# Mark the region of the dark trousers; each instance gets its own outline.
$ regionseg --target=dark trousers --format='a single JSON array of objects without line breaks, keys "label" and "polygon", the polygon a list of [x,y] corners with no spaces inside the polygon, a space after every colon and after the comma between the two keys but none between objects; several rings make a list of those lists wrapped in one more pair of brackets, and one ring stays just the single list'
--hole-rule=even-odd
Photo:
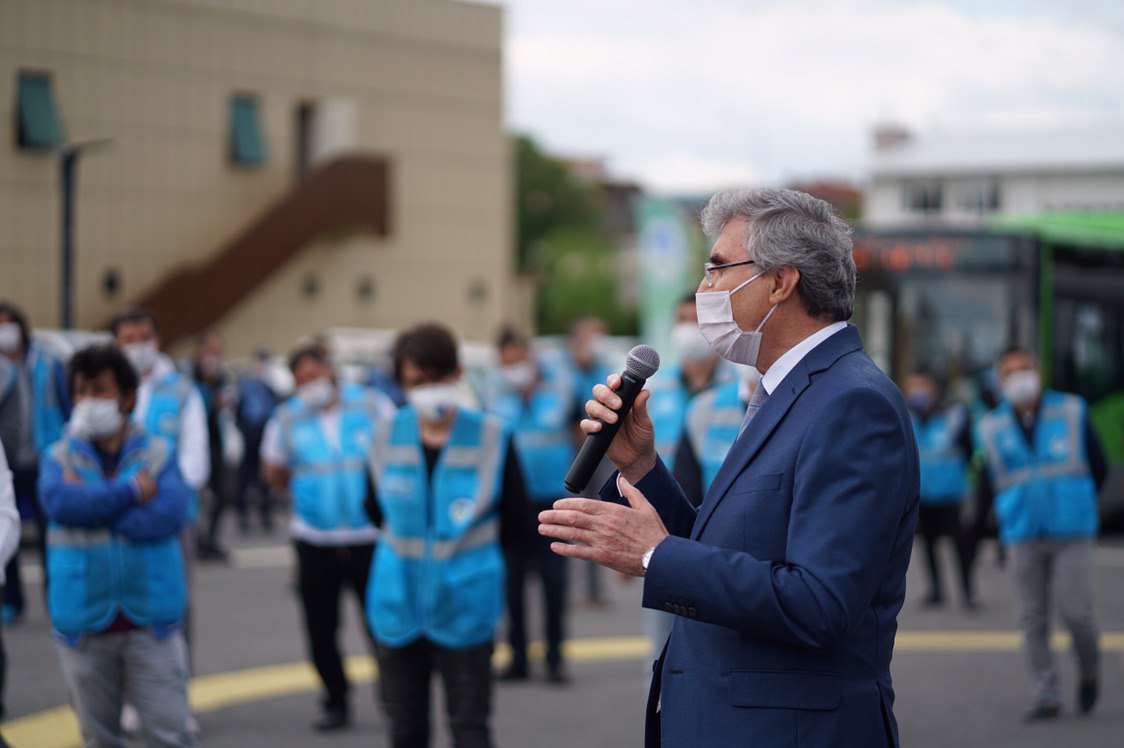
[{"label": "dark trousers", "polygon": [[[46,517],[38,500],[37,482],[39,473],[38,468],[12,470],[13,486],[18,506],[31,512],[37,529],[40,561],[43,577],[43,588],[45,596],[47,583],[46,542]],[[2,598],[4,603],[12,608],[17,615],[23,613],[26,604],[20,569],[19,551],[18,550],[5,567],[6,584]]]},{"label": "dark trousers", "polygon": [[524,546],[505,551],[507,567],[506,581],[507,605],[509,620],[509,643],[512,649],[512,664],[516,667],[525,667],[527,662],[526,606],[525,597],[526,576],[532,569],[538,573],[543,589],[545,610],[546,658],[549,667],[557,667],[561,662],[561,649],[567,593],[567,566],[565,558],[550,551],[551,540],[535,533]]},{"label": "dark trousers", "polygon": [[374,544],[343,546],[316,546],[300,541],[295,542],[298,559],[299,588],[309,652],[314,665],[324,685],[326,693],[324,705],[329,708],[347,708],[348,685],[339,648],[338,633],[340,622],[340,599],[345,587],[351,587],[359,601],[361,610],[365,609],[365,597],[374,548]]},{"label": "dark trousers", "polygon": [[[6,671],[7,659],[3,641],[2,632],[4,627],[0,624],[0,720],[3,720],[4,710],[4,695],[6,683]],[[0,587],[0,595],[3,595],[3,587]]]},{"label": "dark trousers", "polygon": [[208,507],[206,524],[200,527],[201,535],[199,539],[201,547],[207,549],[217,549],[219,545],[219,538],[222,519],[230,504],[230,495],[229,474],[221,452],[212,451],[211,458],[211,472],[208,485],[211,502]]},{"label": "dark trousers", "polygon": [[937,541],[942,537],[948,537],[954,544],[960,577],[961,592],[965,601],[973,600],[973,593],[971,575],[972,559],[971,543],[961,523],[959,504],[945,505],[929,505],[921,504],[919,511],[919,528],[924,540],[930,581],[930,599],[939,600],[943,598],[940,567],[936,552]]},{"label": "dark trousers", "polygon": [[491,658],[493,647],[491,643],[478,647],[460,650],[442,647],[424,639],[400,648],[378,645],[378,655],[382,699],[389,719],[392,748],[425,748],[429,745],[431,675],[436,670],[440,675],[444,688],[449,726],[455,748],[488,748],[491,744],[489,721],[491,709]]},{"label": "dark trousers", "polygon": [[240,525],[244,532],[248,527],[250,500],[250,493],[256,493],[259,500],[260,515],[262,526],[268,531],[272,526],[272,493],[262,480],[261,473],[260,449],[264,428],[244,426],[242,432],[245,448],[244,456],[239,472],[239,484],[236,496],[236,508]]}]

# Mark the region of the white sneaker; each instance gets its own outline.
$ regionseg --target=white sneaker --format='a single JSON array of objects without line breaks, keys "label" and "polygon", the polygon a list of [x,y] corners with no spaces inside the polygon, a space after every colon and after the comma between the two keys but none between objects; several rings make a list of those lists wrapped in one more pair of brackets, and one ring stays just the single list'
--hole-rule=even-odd
[{"label": "white sneaker", "polygon": [[130,703],[126,702],[122,707],[120,719],[121,728],[126,736],[133,737],[139,735],[141,727],[141,721],[138,710]]}]

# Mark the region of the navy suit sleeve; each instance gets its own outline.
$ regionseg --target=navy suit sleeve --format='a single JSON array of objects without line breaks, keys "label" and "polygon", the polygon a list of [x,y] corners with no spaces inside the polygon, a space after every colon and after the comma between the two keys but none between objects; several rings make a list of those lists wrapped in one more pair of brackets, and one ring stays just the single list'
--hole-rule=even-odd
[{"label": "navy suit sleeve", "polygon": [[915,444],[890,400],[872,389],[843,392],[824,408],[823,417],[805,436],[797,454],[785,559],[762,560],[742,551],[708,546],[696,541],[670,536],[655,550],[645,581],[644,606],[660,609],[672,598],[697,612],[697,620],[733,629],[746,634],[811,649],[828,649],[856,630],[882,582],[893,548],[911,535],[912,503],[917,500],[919,482]]},{"label": "navy suit sleeve", "polygon": [[135,503],[136,491],[130,481],[119,479],[96,485],[81,483],[67,483],[64,479],[64,470],[47,452],[42,459],[38,486],[40,502],[47,517],[63,525],[92,528],[108,525]]},{"label": "navy suit sleeve", "polygon": [[114,522],[113,530],[134,541],[160,540],[178,533],[186,521],[190,492],[179,471],[176,460],[169,458],[158,478],[155,496],[147,504],[137,504],[131,507]]},{"label": "navy suit sleeve", "polygon": [[700,506],[705,496],[701,466],[694,450],[691,440],[687,434],[683,433],[677,446],[674,462],[674,476],[690,503],[696,507]]},{"label": "navy suit sleeve", "polygon": [[[635,485],[658,512],[666,528],[672,535],[688,537],[691,533],[698,511],[689,501],[683,491],[661,459],[657,458],[657,464]],[[617,490],[617,478],[620,472],[614,472],[601,491],[601,499],[608,501],[620,502],[624,500]]]}]

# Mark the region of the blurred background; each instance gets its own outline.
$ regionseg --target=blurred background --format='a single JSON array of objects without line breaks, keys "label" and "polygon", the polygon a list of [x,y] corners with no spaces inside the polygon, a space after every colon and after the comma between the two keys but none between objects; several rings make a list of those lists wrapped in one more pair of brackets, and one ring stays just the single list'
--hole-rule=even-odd
[{"label": "blurred background", "polygon": [[[186,357],[204,331],[218,332],[235,372],[260,348],[279,354],[316,335],[356,382],[387,371],[394,331],[427,319],[446,323],[460,336],[472,371],[495,366],[495,336],[509,325],[551,351],[579,317],[601,317],[618,353],[637,340],[667,348],[679,298],[697,285],[708,249],[696,216],[714,190],[732,186],[791,186],[827,200],[853,225],[860,278],[856,317],[869,354],[898,383],[917,370],[931,371],[978,414],[999,396],[991,364],[1012,343],[1037,351],[1048,386],[1084,396],[1112,468],[1100,500],[1106,532],[1124,525],[1124,4],[1101,1],[846,0],[842,2],[511,0],[0,0],[0,296],[23,308],[39,340],[62,356],[104,331],[116,311],[137,305],[156,312],[167,352]],[[993,596],[986,623],[926,612],[916,624],[926,629],[1012,628],[1003,584],[983,581]],[[1124,701],[1115,696],[1101,724],[1042,744],[1107,745],[1124,721]],[[979,695],[956,708],[994,744],[1030,744],[984,727],[994,688],[981,685]],[[636,589],[623,587],[611,618],[578,626],[624,634],[635,624]],[[19,717],[63,703],[59,684],[46,678],[8,712]],[[1103,599],[1124,600],[1124,551],[1108,539]],[[501,691],[498,719],[515,745],[555,744],[505,713]],[[624,681],[640,697],[642,676],[632,662],[594,675]],[[957,678],[957,668],[924,661],[914,677]],[[262,663],[301,659],[297,634],[288,653],[262,653]],[[618,716],[634,744],[641,718],[634,708]],[[1101,616],[1106,632],[1124,628],[1119,605]],[[918,712],[914,721],[939,731],[943,718]],[[902,733],[923,742],[905,707]],[[277,358],[276,389],[292,388]],[[230,670],[218,653],[202,669]],[[996,650],[1019,672],[1014,648]]]}]

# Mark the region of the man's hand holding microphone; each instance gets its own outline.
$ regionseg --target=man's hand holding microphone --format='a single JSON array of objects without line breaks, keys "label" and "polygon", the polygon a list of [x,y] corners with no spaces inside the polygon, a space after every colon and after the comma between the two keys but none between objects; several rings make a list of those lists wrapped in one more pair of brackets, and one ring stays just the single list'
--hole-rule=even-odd
[{"label": "man's hand holding microphone", "polygon": [[647,410],[650,391],[641,389],[645,380],[659,367],[658,355],[650,348],[638,345],[629,356],[629,363],[624,375],[611,375],[605,384],[593,387],[593,398],[586,403],[587,418],[579,425],[588,438],[567,478],[567,487],[575,491],[583,488],[603,454],[620,470],[619,488],[628,505],[581,498],[566,498],[555,502],[552,509],[539,513],[540,534],[563,542],[553,542],[550,549],[559,555],[591,561],[628,575],[644,576],[648,554],[670,534],[655,509],[633,484],[649,472],[657,461],[653,424]]}]

